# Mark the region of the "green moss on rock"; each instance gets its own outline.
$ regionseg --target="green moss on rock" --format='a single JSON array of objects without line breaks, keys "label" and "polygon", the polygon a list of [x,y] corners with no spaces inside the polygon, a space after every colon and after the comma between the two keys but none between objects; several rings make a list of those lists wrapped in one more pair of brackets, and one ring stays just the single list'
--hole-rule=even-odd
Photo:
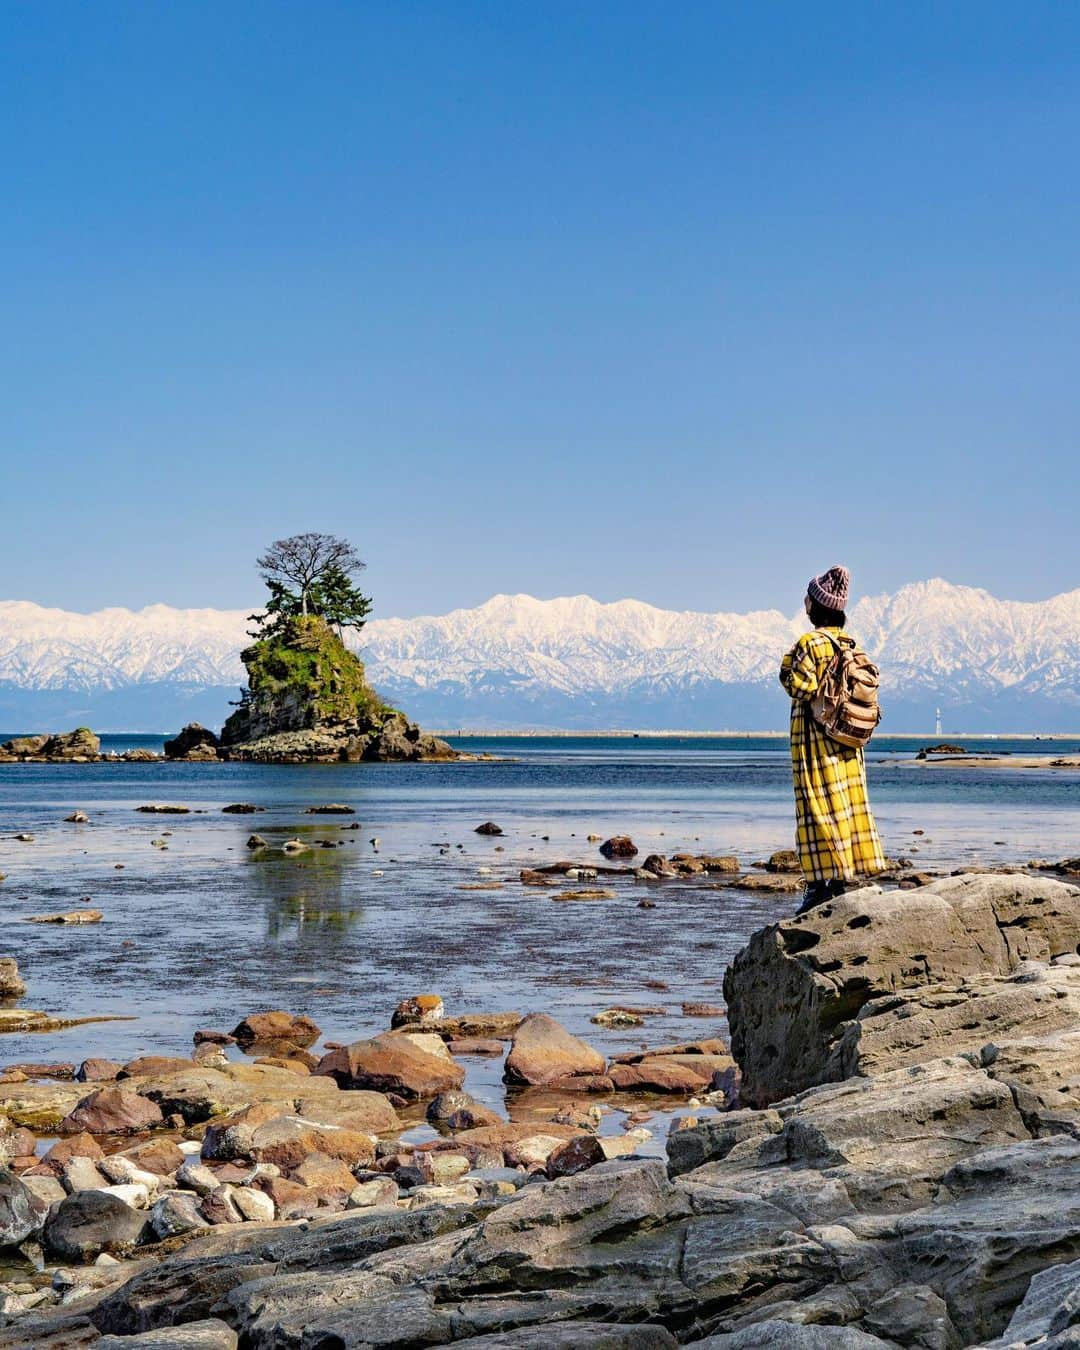
[{"label": "green moss on rock", "polygon": [[287,620],[278,633],[255,642],[241,653],[248,675],[248,690],[222,730],[221,741],[233,758],[305,760],[432,758],[454,758],[454,753],[446,743],[427,736],[378,696],[368,683],[363,665],[322,618],[308,615]]}]

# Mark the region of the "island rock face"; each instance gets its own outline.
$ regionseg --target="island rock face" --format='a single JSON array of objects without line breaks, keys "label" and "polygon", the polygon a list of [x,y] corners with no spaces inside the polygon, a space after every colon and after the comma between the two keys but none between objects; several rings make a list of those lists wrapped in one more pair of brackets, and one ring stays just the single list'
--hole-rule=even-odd
[{"label": "island rock face", "polygon": [[367,683],[364,666],[323,619],[311,616],[286,620],[277,634],[260,639],[241,653],[248,673],[248,686],[238,707],[226,722],[220,737],[220,752],[224,758],[268,762],[298,762],[450,760],[458,757],[446,742],[424,732],[401,713],[387,705]]}]

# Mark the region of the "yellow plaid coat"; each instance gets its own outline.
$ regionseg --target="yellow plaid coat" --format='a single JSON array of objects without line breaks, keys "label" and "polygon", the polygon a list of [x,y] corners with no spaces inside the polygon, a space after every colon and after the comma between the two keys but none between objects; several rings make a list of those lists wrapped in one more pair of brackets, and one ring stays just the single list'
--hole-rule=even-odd
[{"label": "yellow plaid coat", "polygon": [[843,630],[833,628],[805,633],[783,659],[778,679],[792,699],[790,737],[796,807],[796,846],[806,881],[845,880],[881,871],[885,864],[875,822],[868,803],[863,749],[847,747],[831,739],[815,722],[809,706],[835,650],[826,634],[839,635]]}]

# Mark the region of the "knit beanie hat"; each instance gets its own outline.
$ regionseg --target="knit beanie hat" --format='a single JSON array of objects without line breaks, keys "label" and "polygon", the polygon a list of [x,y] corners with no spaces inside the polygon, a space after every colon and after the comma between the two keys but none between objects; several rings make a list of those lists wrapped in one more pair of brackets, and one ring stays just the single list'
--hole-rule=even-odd
[{"label": "knit beanie hat", "polygon": [[831,610],[845,611],[849,597],[850,573],[846,567],[838,564],[831,567],[824,573],[811,579],[808,586],[808,593],[812,600]]}]

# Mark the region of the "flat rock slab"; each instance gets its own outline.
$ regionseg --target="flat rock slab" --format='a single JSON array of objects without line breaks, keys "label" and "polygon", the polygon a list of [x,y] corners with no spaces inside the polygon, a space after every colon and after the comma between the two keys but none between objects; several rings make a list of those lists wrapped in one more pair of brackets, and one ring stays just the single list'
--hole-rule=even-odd
[{"label": "flat rock slab", "polygon": [[102,911],[94,909],[82,909],[73,911],[43,915],[27,916],[24,921],[39,924],[52,924],[75,925],[100,923],[104,917]]}]

